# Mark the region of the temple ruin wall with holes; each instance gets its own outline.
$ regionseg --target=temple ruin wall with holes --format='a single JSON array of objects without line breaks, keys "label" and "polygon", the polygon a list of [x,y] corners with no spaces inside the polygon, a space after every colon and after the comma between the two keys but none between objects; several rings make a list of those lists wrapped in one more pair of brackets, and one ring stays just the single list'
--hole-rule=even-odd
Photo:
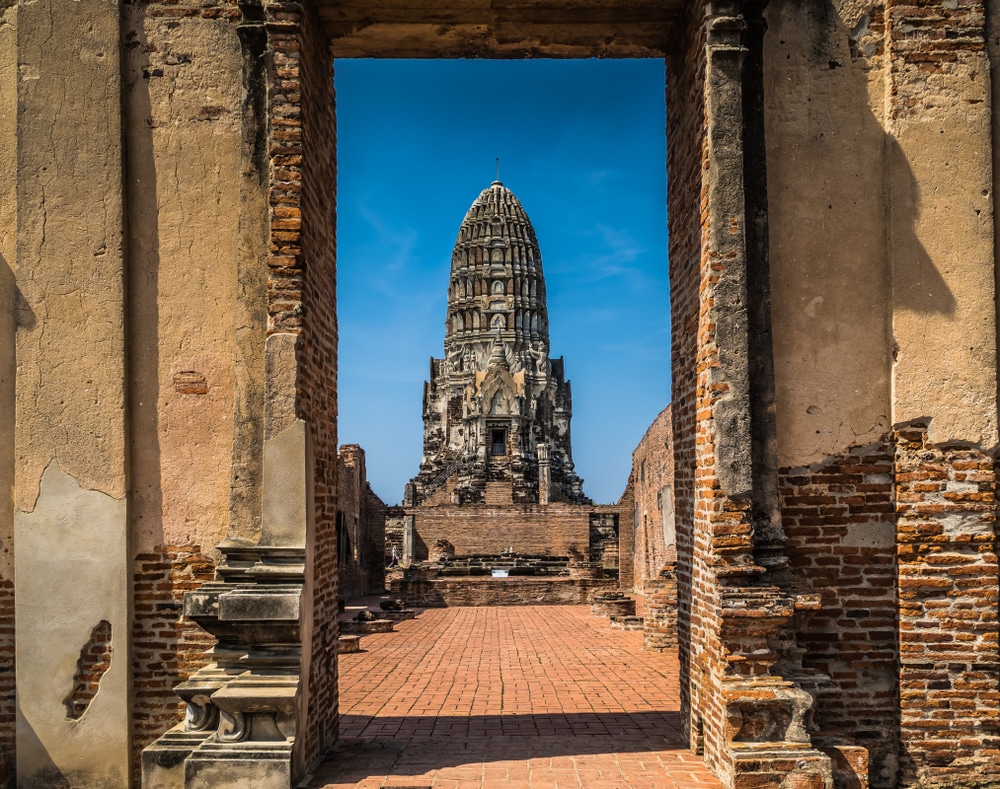
[{"label": "temple ruin wall with holes", "polygon": [[[175,686],[187,679],[189,730],[146,751],[148,774],[167,781],[260,779],[211,757],[210,741],[228,754],[253,744],[240,723],[253,713],[253,688],[218,681],[203,653],[215,633],[245,647],[263,642],[285,648],[281,672],[271,672],[274,725],[287,739],[265,774],[290,786],[336,739],[337,467],[333,56],[664,57],[666,71],[673,381],[671,394],[679,640],[685,729],[693,747],[731,787],[986,787],[1000,782],[997,525],[997,346],[994,199],[999,113],[1000,3],[977,0],[690,0],[607,5],[579,0],[536,5],[459,3],[442,10],[400,3],[39,1],[0,4],[0,316],[0,505],[0,659],[14,670],[0,671],[0,781],[21,786],[138,786],[140,751],[180,719]],[[214,688],[219,704],[202,704],[194,686]],[[85,675],[100,684],[94,696],[77,688]]]}]

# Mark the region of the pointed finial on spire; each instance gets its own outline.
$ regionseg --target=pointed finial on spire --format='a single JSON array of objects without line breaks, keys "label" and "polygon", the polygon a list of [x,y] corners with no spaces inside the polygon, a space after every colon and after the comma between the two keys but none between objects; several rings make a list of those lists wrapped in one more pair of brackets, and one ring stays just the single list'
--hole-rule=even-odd
[{"label": "pointed finial on spire", "polygon": [[496,157],[496,161],[495,180],[499,182],[499,157]]}]

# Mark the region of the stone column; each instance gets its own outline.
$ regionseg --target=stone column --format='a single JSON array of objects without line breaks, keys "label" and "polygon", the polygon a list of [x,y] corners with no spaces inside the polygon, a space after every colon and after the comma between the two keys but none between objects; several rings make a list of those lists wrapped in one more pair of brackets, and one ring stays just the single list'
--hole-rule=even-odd
[{"label": "stone column", "polygon": [[415,551],[415,515],[409,514],[403,516],[403,548],[401,560],[404,564],[410,564],[414,561]]},{"label": "stone column", "polygon": [[0,408],[14,416],[13,442],[3,449],[16,454],[13,500],[18,781],[23,786],[127,787],[130,767],[130,540],[126,509],[125,277],[121,100],[120,4],[113,0],[77,3],[42,0],[0,10],[0,27],[16,36],[16,122],[16,145],[2,153],[16,157],[16,196],[16,223],[14,258],[0,263],[4,289],[12,289],[16,335],[15,403],[0,402]]},{"label": "stone column", "polygon": [[548,444],[538,444],[536,449],[538,462],[538,503],[542,505],[550,504],[551,473],[550,456],[550,448]]}]

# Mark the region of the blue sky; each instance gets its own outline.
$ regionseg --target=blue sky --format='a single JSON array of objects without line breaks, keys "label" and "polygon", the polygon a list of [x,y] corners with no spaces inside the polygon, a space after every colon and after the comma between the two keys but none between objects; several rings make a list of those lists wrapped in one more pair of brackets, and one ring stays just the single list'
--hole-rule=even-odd
[{"label": "blue sky", "polygon": [[461,220],[475,198],[494,178],[495,158],[500,157],[500,179],[520,199],[537,233],[547,283],[551,355],[564,357],[573,392],[573,452],[587,494],[597,503],[616,502],[627,482],[633,448],[669,398],[670,341],[665,193],[664,64],[658,60],[516,61],[453,60],[449,61],[339,60],[335,64],[338,128],[338,256],[340,441],[364,446],[371,487],[388,503],[400,502],[404,484],[417,473],[422,451],[421,397],[430,357],[442,357],[450,257]]}]

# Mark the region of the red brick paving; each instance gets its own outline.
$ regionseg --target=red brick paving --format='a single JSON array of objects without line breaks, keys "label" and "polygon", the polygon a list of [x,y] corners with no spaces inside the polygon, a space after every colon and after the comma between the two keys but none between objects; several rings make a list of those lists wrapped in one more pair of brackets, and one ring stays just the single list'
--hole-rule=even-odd
[{"label": "red brick paving", "polygon": [[395,633],[363,636],[361,653],[340,656],[340,743],[314,775],[310,787],[332,789],[380,787],[450,789],[520,787],[535,789],[638,787],[720,789],[721,785],[681,742],[677,658],[643,651],[641,632],[612,631],[606,619],[592,618],[586,606],[428,609],[413,620],[397,623]]}]

